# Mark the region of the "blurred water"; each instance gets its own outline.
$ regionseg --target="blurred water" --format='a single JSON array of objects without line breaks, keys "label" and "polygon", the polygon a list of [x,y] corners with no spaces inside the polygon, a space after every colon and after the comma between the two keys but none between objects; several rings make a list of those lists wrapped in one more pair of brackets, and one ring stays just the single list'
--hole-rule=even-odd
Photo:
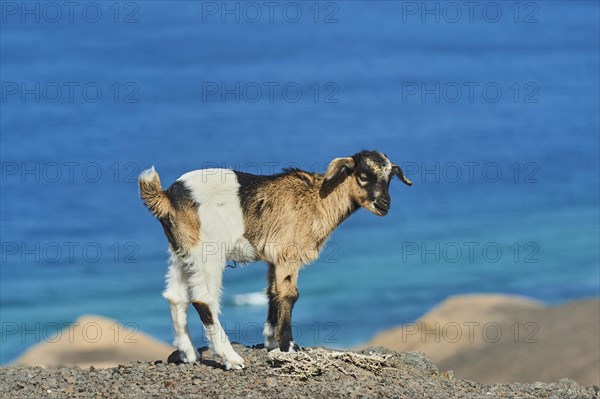
[{"label": "blurred water", "polygon": [[[410,15],[402,2],[340,2],[321,4],[318,24],[309,3],[298,3],[304,14],[295,24],[275,15],[274,21],[220,23],[219,15],[207,14],[201,2],[157,2],[121,3],[119,22],[133,11],[137,23],[114,23],[111,5],[100,2],[104,17],[94,24],[82,19],[36,22],[4,8],[1,35],[2,94],[1,297],[2,340],[0,362],[10,361],[28,346],[45,338],[44,326],[73,322],[80,314],[97,313],[118,319],[166,341],[171,339],[168,305],[160,296],[166,264],[166,241],[159,224],[141,205],[134,180],[140,170],[154,163],[166,185],[188,170],[214,165],[236,166],[249,172],[277,170],[290,163],[320,172],[333,157],[350,155],[363,148],[380,149],[403,166],[416,185],[392,184],[392,211],[383,219],[361,210],[335,232],[321,260],[300,273],[300,298],[295,311],[296,337],[301,345],[351,346],[368,340],[377,331],[415,319],[449,295],[476,292],[501,292],[527,295],[553,304],[599,294],[599,281],[598,2],[536,2],[537,10],[522,8],[516,24],[509,3],[500,3],[502,18],[496,23],[463,17],[457,24]],[[266,266],[258,264],[226,271],[222,321],[235,341],[261,342],[255,333],[267,313],[257,293],[264,288]],[[228,85],[273,82],[279,84],[271,102],[265,95],[253,104],[251,90],[237,103],[232,95],[206,95],[215,82]],[[51,83],[77,82],[72,102],[66,93],[54,104]],[[97,103],[85,98],[80,90],[90,81],[103,92]],[[295,103],[281,92],[289,81],[302,87],[302,97]],[[33,89],[40,82],[41,100],[33,94],[10,94],[15,85]],[[433,94],[409,94],[416,88],[433,89],[440,82],[440,100]],[[191,330],[200,345],[201,325],[192,313]],[[492,102],[494,87],[501,87],[502,97]],[[454,102],[456,84],[463,89],[461,100]],[[537,23],[522,23],[534,10]],[[472,102],[466,84],[476,84]],[[332,12],[337,23],[321,23]],[[492,81],[487,98],[480,89]]]}]

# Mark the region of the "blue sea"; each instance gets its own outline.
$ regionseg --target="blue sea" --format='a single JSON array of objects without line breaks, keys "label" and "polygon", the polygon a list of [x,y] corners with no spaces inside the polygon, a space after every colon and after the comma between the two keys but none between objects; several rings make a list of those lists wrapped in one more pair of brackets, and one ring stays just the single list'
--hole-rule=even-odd
[{"label": "blue sea", "polygon": [[[302,270],[299,281],[300,298],[294,312],[294,332],[299,344],[347,348],[367,341],[379,331],[414,320],[451,295],[475,293],[504,293],[528,296],[552,304],[600,295],[599,212],[599,2],[589,1],[482,2],[472,10],[458,2],[398,2],[388,1],[280,2],[270,8],[261,2],[194,2],[190,1],[80,2],[71,10],[61,2],[2,2],[1,47],[1,294],[1,364],[9,363],[31,345],[55,339],[59,330],[86,313],[106,316],[165,341],[172,340],[168,303],[161,297],[167,262],[167,243],[161,227],[139,201],[136,177],[144,169],[155,164],[165,187],[187,171],[204,167],[231,167],[251,173],[271,174],[291,165],[322,173],[330,159],[354,154],[364,148],[381,150],[402,167],[414,184],[411,188],[396,180],[391,187],[392,209],[384,219],[360,210],[335,231],[320,260]],[[260,263],[226,269],[221,320],[233,340],[256,345],[267,312],[263,294],[267,267]],[[192,308],[189,325],[197,345],[203,345],[201,324]]]}]

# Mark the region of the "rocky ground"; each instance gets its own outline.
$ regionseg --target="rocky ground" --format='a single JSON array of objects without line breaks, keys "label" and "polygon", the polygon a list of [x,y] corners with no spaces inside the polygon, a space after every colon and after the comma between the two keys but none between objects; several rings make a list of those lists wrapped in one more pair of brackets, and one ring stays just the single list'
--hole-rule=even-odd
[{"label": "rocky ground", "polygon": [[271,356],[263,349],[234,345],[246,361],[246,369],[239,371],[225,371],[218,360],[212,358],[208,351],[201,349],[203,360],[195,364],[170,364],[162,361],[132,363],[112,368],[101,369],[76,367],[72,368],[10,367],[0,369],[0,397],[4,398],[121,397],[214,397],[219,398],[256,397],[301,398],[308,397],[347,398],[370,397],[426,398],[600,398],[600,388],[594,386],[582,387],[567,378],[553,383],[513,384],[500,384],[486,385],[454,378],[452,372],[441,372],[420,352],[400,353],[381,348],[368,348],[358,353],[369,357],[351,355],[322,357],[311,363],[310,356],[288,357],[289,362]]}]

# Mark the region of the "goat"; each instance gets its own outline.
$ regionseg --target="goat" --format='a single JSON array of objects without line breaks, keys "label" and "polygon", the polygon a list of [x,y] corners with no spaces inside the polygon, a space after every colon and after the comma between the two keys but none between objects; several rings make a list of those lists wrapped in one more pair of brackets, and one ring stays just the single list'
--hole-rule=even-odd
[{"label": "goat", "polygon": [[359,208],[364,208],[379,216],[387,215],[391,202],[388,190],[391,179],[395,175],[408,185],[413,183],[384,154],[374,151],[362,151],[350,157],[337,158],[330,162],[324,175],[289,168],[279,174],[267,176],[244,173],[227,169],[206,169],[187,172],[164,191],[154,166],[139,175],[140,196],[148,208],[161,223],[169,243],[170,261],[163,296],[169,301],[177,348],[182,362],[196,362],[199,356],[192,343],[187,326],[187,311],[190,301],[200,316],[213,351],[225,360],[225,369],[242,369],[245,362],[233,349],[218,319],[223,270],[228,260],[245,263],[262,260],[268,264],[268,314],[264,330],[266,350],[295,351],[299,349],[292,337],[292,309],[298,298],[297,279],[301,267],[317,259],[324,244],[334,229]]}]

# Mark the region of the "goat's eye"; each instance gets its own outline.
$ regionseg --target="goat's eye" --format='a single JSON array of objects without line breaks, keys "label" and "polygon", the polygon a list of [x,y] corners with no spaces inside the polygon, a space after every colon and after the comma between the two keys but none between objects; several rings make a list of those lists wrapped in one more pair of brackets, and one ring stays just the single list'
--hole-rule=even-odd
[{"label": "goat's eye", "polygon": [[364,174],[360,174],[358,177],[359,181],[362,183],[366,183],[368,180],[366,175]]}]

